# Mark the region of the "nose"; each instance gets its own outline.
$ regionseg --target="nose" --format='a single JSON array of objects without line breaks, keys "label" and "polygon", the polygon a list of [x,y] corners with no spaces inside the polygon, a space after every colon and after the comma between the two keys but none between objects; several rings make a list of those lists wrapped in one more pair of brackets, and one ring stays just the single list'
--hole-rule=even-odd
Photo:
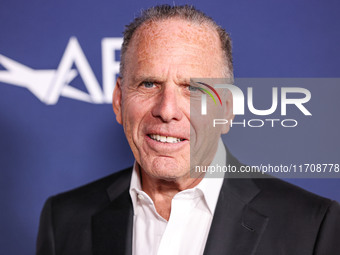
[{"label": "nose", "polygon": [[173,120],[175,120],[179,121],[183,117],[183,113],[180,106],[181,96],[178,90],[178,89],[177,85],[173,84],[165,84],[163,89],[161,93],[160,93],[156,103],[152,110],[152,115],[155,117],[159,118],[164,122],[169,122]]}]

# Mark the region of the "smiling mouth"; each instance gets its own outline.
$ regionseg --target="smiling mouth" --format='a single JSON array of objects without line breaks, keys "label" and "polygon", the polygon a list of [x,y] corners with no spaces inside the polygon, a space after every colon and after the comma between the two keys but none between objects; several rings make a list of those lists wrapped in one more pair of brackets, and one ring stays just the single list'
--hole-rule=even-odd
[{"label": "smiling mouth", "polygon": [[186,139],[183,139],[175,137],[167,136],[163,136],[155,134],[149,134],[148,136],[153,140],[158,141],[156,142],[169,143],[178,143],[185,140]]}]

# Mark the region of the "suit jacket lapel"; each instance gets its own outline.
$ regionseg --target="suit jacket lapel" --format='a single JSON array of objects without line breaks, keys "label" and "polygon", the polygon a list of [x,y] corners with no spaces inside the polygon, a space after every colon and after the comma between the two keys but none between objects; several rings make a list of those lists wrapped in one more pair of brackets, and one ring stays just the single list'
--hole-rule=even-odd
[{"label": "suit jacket lapel", "polygon": [[109,196],[110,202],[107,206],[93,216],[92,221],[92,246],[94,255],[119,254],[132,254],[132,238],[133,216],[133,209],[129,192],[130,174],[128,177],[120,178],[115,181],[107,190]]},{"label": "suit jacket lapel", "polygon": [[[210,230],[204,253],[206,255],[233,254],[244,255],[242,254],[250,255],[255,253],[258,244],[268,222],[268,218],[255,209],[250,206],[249,203],[260,191],[258,188],[250,178],[225,178],[216,207],[214,216]],[[240,167],[240,163],[228,152],[228,164],[231,164]]]}]

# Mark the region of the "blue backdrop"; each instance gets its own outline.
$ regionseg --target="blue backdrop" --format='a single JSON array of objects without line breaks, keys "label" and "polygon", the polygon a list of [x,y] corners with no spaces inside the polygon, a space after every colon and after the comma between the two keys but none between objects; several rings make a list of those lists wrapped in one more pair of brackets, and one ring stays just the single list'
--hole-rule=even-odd
[{"label": "blue backdrop", "polygon": [[[314,0],[204,1],[147,1],[127,0],[123,1],[63,0],[56,1],[36,0],[1,0],[0,5],[0,200],[0,254],[34,254],[40,212],[47,197],[81,185],[131,165],[133,158],[121,127],[117,124],[109,101],[111,85],[115,77],[119,60],[119,42],[124,25],[128,23],[144,8],[160,3],[193,4],[211,16],[230,32],[233,42],[235,77],[313,77],[340,77],[339,61],[340,57],[340,20],[339,16],[340,2],[335,0],[318,1]],[[307,159],[322,159],[323,163],[339,163],[339,105],[337,97],[340,93],[340,86],[334,85],[321,91],[324,102],[332,102],[326,107],[314,99],[313,111],[322,119],[310,119],[299,129],[285,133],[283,129],[269,130],[268,136],[273,143],[266,143],[266,131],[258,134],[253,130],[238,129],[226,139],[231,151],[245,163],[260,162],[264,154],[267,162],[277,162],[282,158]],[[289,181],[318,194],[340,201],[340,179],[290,179]]]}]

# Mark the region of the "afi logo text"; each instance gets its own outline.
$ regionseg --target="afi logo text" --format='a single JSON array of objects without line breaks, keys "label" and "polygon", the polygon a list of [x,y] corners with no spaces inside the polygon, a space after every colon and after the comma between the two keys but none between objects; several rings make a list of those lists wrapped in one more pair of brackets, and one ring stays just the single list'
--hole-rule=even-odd
[{"label": "afi logo text", "polygon": [[[96,104],[108,103],[112,103],[112,93],[115,83],[116,76],[119,72],[119,61],[116,61],[115,53],[121,49],[122,42],[122,38],[102,38],[102,68],[103,89],[101,88],[81,47],[76,37],[71,37],[68,43],[57,69],[53,70],[38,70],[32,69],[0,54],[0,64],[7,69],[0,72],[0,82],[8,83],[13,85],[27,88],[40,100],[46,104],[51,105],[56,104],[61,96]],[[88,94],[70,85],[71,81],[79,74],[88,92]],[[73,65],[77,69],[72,69]]]}]

